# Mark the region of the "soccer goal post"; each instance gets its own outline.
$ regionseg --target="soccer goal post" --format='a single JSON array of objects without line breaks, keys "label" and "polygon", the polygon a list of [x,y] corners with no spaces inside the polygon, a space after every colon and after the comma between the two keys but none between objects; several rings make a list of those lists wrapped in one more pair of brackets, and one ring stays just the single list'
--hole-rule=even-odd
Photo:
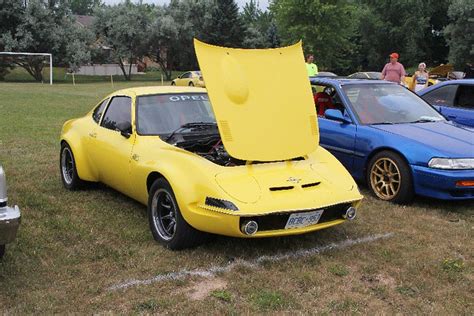
[{"label": "soccer goal post", "polygon": [[49,68],[50,85],[54,84],[53,83],[53,69],[52,54],[48,53],[39,53],[19,52],[0,52],[0,55],[15,56],[44,56],[49,57]]}]

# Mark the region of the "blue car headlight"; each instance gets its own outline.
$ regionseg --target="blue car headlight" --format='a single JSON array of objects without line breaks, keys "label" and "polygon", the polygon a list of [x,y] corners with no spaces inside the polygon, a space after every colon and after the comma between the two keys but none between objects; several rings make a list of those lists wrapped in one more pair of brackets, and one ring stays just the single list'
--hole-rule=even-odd
[{"label": "blue car headlight", "polygon": [[433,158],[429,161],[428,165],[430,168],[443,169],[459,170],[474,169],[474,158],[461,158],[457,159],[445,158]]}]

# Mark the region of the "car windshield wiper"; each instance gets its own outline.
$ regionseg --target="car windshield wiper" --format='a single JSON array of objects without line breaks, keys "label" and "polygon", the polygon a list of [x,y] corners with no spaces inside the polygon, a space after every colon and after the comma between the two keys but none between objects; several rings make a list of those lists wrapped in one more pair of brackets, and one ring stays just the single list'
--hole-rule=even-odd
[{"label": "car windshield wiper", "polygon": [[437,122],[440,120],[429,118],[421,118],[419,119],[408,123],[422,123],[433,122]]},{"label": "car windshield wiper", "polygon": [[194,128],[206,128],[215,127],[218,125],[214,122],[189,122],[191,123],[186,123],[182,125],[173,131],[171,133],[165,140],[165,142],[167,142],[177,133],[183,130]]},{"label": "car windshield wiper", "polygon": [[370,125],[391,125],[395,124],[394,122],[386,121],[382,122],[373,123]]}]

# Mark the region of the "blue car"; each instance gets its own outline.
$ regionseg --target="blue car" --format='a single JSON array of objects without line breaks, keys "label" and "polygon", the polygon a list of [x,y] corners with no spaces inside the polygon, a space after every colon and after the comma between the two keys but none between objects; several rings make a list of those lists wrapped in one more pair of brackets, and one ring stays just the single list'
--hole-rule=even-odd
[{"label": "blue car", "polygon": [[465,79],[463,80],[451,80],[442,82],[419,91],[417,93],[426,101],[437,108],[445,117],[460,124],[474,127],[474,79]]},{"label": "blue car", "polygon": [[312,78],[311,81],[314,91],[318,91],[315,96],[320,133],[320,144],[336,156],[349,171],[355,179],[366,181],[371,191],[380,199],[397,203],[409,203],[416,194],[446,200],[474,199],[474,129],[458,125],[447,120],[432,107],[412,92],[399,85],[379,80],[363,80]]}]

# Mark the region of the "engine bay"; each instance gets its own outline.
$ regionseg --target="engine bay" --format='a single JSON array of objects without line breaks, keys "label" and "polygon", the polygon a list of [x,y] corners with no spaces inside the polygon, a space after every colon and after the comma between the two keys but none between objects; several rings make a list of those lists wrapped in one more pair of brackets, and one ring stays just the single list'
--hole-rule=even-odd
[{"label": "engine bay", "polygon": [[201,156],[214,163],[223,166],[233,166],[244,165],[245,161],[233,158],[228,153],[224,147],[219,133],[207,134],[204,135],[199,133],[185,134],[175,135],[173,145]]}]

